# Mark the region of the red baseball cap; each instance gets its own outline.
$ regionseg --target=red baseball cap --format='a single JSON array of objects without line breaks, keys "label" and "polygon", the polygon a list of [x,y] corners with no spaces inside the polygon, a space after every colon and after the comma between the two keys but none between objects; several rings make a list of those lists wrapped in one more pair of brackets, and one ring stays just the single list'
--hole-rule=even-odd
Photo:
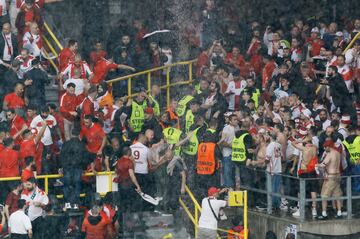
[{"label": "red baseball cap", "polygon": [[208,190],[208,196],[210,197],[214,195],[220,191],[218,188],[214,187],[210,187]]},{"label": "red baseball cap", "polygon": [[144,111],[144,113],[149,114],[153,114],[153,108],[149,107],[147,107]]}]

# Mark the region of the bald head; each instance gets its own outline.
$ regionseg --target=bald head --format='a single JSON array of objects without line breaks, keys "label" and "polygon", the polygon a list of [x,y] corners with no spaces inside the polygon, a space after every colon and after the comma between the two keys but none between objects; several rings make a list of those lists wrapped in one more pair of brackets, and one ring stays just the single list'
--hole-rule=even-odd
[{"label": "bald head", "polygon": [[39,28],[37,23],[36,22],[32,22],[30,25],[30,29],[31,33],[36,35],[39,34]]}]

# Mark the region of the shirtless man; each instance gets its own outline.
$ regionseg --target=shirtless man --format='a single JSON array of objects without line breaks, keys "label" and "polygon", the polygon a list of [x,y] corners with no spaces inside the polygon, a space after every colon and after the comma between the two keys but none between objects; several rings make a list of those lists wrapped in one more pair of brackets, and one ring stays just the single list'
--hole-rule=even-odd
[{"label": "shirtless man", "polygon": [[[282,155],[285,156],[286,154],[287,143],[287,139],[284,133],[284,126],[282,124],[278,123],[274,125],[274,132],[275,132],[277,137],[277,141],[281,144],[282,148]],[[284,156],[282,160],[284,162],[286,159]]]},{"label": "shirtless man", "polygon": [[[301,178],[316,178],[315,165],[318,161],[317,154],[317,147],[311,143],[312,139],[308,136],[303,139],[303,142],[295,141],[292,142],[293,147],[294,147],[300,151],[302,155],[300,155],[300,161],[298,165],[298,176]],[[315,217],[317,216],[316,203],[318,185],[316,180],[307,180],[306,191],[311,191],[312,205],[312,216]],[[301,215],[299,210],[292,214],[296,217]]]},{"label": "shirtless man", "polygon": [[[325,153],[325,157],[321,164],[317,164],[316,166],[324,170],[326,173],[325,179],[322,188],[321,193],[321,197],[326,200],[322,200],[322,215],[317,219],[322,220],[327,219],[327,213],[326,211],[328,203],[326,198],[331,197],[342,197],[342,191],[340,185],[341,180],[340,176],[341,176],[340,172],[341,154],[335,146],[333,140],[328,140],[324,142]],[[337,213],[336,218],[340,218],[342,216],[341,207],[342,205],[341,200],[336,200]]]}]

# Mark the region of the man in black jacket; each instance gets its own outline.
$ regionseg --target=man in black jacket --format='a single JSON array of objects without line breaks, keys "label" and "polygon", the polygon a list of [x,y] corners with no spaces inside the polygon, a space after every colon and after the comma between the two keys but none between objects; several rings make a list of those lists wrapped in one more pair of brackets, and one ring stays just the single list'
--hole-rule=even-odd
[{"label": "man in black jacket", "polygon": [[2,34],[0,38],[0,59],[5,63],[10,64],[13,59],[18,55],[18,44],[16,35],[12,34],[11,31],[11,27],[9,23],[4,23],[2,27]]},{"label": "man in black jacket", "polygon": [[[63,172],[64,178],[64,192],[65,210],[72,208],[70,204],[73,204],[73,209],[77,210],[79,202],[80,202],[81,178],[83,170],[86,166],[88,164],[87,159],[87,152],[85,144],[81,141],[79,136],[80,132],[75,129],[72,132],[72,138],[64,143],[61,150],[60,155],[61,161],[60,159],[62,169],[59,170]],[[73,190],[70,189],[73,188]]]},{"label": "man in black jacket", "polygon": [[28,98],[30,104],[34,105],[39,107],[46,104],[45,95],[45,86],[49,81],[49,80],[46,73],[39,68],[40,63],[38,59],[34,59],[32,62],[33,68],[24,75],[24,79],[29,82],[25,89],[25,97]]}]

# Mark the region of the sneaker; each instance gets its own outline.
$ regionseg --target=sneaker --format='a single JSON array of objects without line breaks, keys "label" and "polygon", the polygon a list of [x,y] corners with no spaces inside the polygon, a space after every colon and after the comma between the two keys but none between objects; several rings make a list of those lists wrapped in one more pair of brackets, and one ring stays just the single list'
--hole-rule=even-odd
[{"label": "sneaker", "polygon": [[313,218],[317,217],[317,212],[316,208],[312,208],[312,214]]},{"label": "sneaker", "polygon": [[79,210],[79,208],[78,204],[74,204],[73,209],[75,210]]},{"label": "sneaker", "polygon": [[327,216],[321,215],[316,218],[319,220],[325,220],[329,217]]},{"label": "sneaker", "polygon": [[65,203],[64,211],[65,210],[66,211],[67,210],[71,210],[72,208],[70,203]]},{"label": "sneaker", "polygon": [[54,184],[55,187],[60,187],[64,185],[60,180],[61,179],[57,179],[55,183]]},{"label": "sneaker", "polygon": [[292,212],[292,216],[295,217],[300,217],[300,211],[298,208],[293,214]]},{"label": "sneaker", "polygon": [[294,212],[300,209],[296,206],[290,206],[290,211]]},{"label": "sneaker", "polygon": [[266,211],[267,209],[267,207],[260,205],[259,205],[255,207],[258,211]]}]

